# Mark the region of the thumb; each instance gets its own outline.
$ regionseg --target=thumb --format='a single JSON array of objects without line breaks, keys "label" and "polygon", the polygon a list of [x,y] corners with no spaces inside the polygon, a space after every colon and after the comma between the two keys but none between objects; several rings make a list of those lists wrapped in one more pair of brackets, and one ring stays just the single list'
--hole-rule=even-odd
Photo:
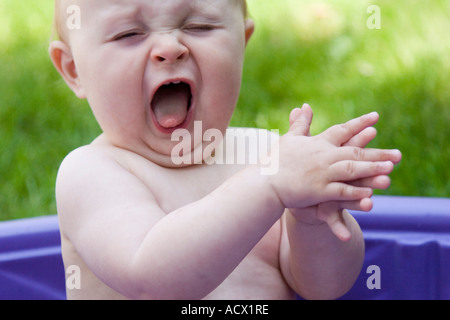
[{"label": "thumb", "polygon": [[297,135],[307,136],[310,135],[310,127],[312,122],[313,114],[311,107],[306,103],[301,109],[297,108],[292,111],[290,115],[290,128],[289,133]]},{"label": "thumb", "polygon": [[349,242],[352,236],[350,231],[345,221],[344,216],[348,214],[348,210],[339,210],[335,202],[329,202],[327,203],[322,203],[318,205],[318,218],[323,221],[327,223],[331,231],[340,241],[345,242]]}]

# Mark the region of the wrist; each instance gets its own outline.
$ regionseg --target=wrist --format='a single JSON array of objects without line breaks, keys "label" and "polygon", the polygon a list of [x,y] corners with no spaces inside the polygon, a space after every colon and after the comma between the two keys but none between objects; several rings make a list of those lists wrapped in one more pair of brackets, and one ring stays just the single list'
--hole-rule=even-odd
[{"label": "wrist", "polygon": [[254,183],[254,192],[259,194],[259,198],[264,200],[264,205],[274,212],[280,213],[280,215],[285,212],[285,207],[278,194],[272,184],[271,180],[272,176],[263,174],[262,173],[259,166],[248,166],[245,170],[247,175],[251,176],[250,180],[251,179]]},{"label": "wrist", "polygon": [[327,223],[325,221],[321,220],[318,216],[318,206],[312,206],[314,207],[302,208],[295,208],[288,209],[288,214],[292,216],[292,217],[296,223],[308,226],[319,226],[324,225]]}]

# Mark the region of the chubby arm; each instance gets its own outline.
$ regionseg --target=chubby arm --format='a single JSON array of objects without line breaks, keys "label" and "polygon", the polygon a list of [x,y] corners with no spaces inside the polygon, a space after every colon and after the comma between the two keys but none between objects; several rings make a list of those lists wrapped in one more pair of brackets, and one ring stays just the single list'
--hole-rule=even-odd
[{"label": "chubby arm", "polygon": [[282,215],[284,209],[265,181],[266,177],[260,175],[257,167],[250,167],[238,173],[204,198],[167,214],[163,212],[147,187],[109,156],[107,151],[87,147],[72,154],[64,161],[58,177],[57,190],[58,208],[62,229],[94,274],[107,285],[125,296],[135,299],[200,299],[207,295],[227,277]]},{"label": "chubby arm", "polygon": [[[320,223],[316,224],[310,224],[298,219],[294,214],[287,210],[282,220],[283,230],[280,253],[280,264],[286,280],[291,287],[301,296],[306,299],[324,299],[329,300],[339,298],[351,289],[361,270],[364,258],[364,241],[361,230],[352,216],[346,210],[341,213],[341,221],[346,227],[351,236],[351,240],[344,242],[337,239],[327,224]],[[302,216],[308,215],[304,210]]]},{"label": "chubby arm", "polygon": [[[295,208],[287,209],[282,219],[283,232],[280,250],[280,264],[284,275],[288,283],[302,296],[309,299],[334,299],[341,296],[351,289],[361,270],[364,258],[364,240],[359,225],[346,209],[370,212],[372,204],[370,197],[354,201],[330,201],[306,208]],[[325,134],[326,139],[333,137],[336,144],[347,147],[364,148],[376,135],[376,130],[372,127],[378,119],[378,115],[372,114],[357,120],[353,120],[341,128],[335,127],[328,130]],[[377,173],[367,174],[362,173],[355,176],[356,180],[347,182],[351,185],[376,189],[387,189],[390,183],[389,175],[394,165],[401,160],[401,153],[395,149],[382,155],[378,160],[389,161],[379,168]],[[291,125],[296,126],[300,134],[308,134],[312,116],[311,109],[307,106],[300,111],[294,111],[291,117]],[[357,172],[356,166],[348,166],[349,172]],[[360,149],[358,157],[365,157],[364,152]]]}]

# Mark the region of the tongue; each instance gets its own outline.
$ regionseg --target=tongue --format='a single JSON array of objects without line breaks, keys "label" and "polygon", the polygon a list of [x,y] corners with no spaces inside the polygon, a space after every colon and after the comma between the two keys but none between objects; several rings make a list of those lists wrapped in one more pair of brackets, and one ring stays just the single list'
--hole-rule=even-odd
[{"label": "tongue", "polygon": [[179,84],[173,84],[162,86],[156,93],[152,102],[152,107],[157,121],[162,127],[167,129],[174,128],[182,124],[186,119],[190,103],[191,94],[189,85],[181,83]]}]

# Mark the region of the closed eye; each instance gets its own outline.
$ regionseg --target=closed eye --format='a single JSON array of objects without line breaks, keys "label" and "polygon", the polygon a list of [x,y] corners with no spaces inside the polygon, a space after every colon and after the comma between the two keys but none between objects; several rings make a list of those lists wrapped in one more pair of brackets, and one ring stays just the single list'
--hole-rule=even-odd
[{"label": "closed eye", "polygon": [[126,39],[131,38],[138,36],[143,35],[143,33],[138,31],[131,31],[127,32],[121,33],[117,35],[113,38],[113,41],[118,41]]},{"label": "closed eye", "polygon": [[215,26],[211,25],[203,24],[192,24],[184,27],[184,30],[196,32],[206,32],[215,29]]}]

